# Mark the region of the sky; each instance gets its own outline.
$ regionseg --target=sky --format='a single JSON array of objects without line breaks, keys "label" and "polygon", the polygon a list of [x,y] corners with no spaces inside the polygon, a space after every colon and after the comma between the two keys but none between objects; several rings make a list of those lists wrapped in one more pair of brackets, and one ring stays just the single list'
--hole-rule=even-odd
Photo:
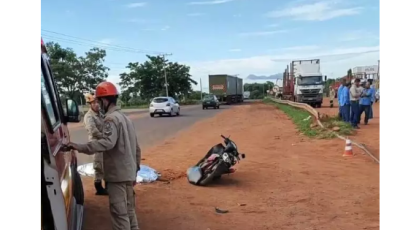
[{"label": "sky", "polygon": [[[96,45],[107,50],[106,65],[110,68],[108,81],[119,83],[119,74],[126,71],[126,63],[146,60],[146,55],[168,54],[168,60],[190,65],[192,78],[197,81],[202,80],[202,89],[208,92],[208,74],[237,74],[247,82],[255,82],[246,77],[251,74],[266,76],[282,73],[291,60],[314,58],[321,58],[321,71],[330,78],[338,78],[346,74],[348,69],[358,66],[377,65],[379,57],[379,0],[261,0],[143,0],[139,1],[125,0],[42,0],[41,13],[42,38],[46,41],[55,41],[66,47],[73,48],[80,56]],[[199,90],[201,86],[197,85],[194,89]]]}]

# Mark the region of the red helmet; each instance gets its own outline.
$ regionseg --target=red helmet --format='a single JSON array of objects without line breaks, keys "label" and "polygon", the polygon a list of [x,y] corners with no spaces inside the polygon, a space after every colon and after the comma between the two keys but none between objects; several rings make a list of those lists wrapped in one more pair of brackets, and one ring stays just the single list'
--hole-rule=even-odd
[{"label": "red helmet", "polygon": [[116,96],[119,94],[116,87],[113,83],[109,82],[101,82],[96,88],[95,94],[96,98],[110,96]]}]

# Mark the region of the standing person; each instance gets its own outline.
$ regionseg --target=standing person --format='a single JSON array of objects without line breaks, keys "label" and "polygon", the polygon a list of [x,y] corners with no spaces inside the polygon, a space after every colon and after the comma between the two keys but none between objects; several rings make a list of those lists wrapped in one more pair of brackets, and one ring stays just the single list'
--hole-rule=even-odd
[{"label": "standing person", "polygon": [[342,89],[340,101],[340,105],[339,106],[341,107],[342,119],[345,122],[351,123],[350,116],[350,93],[349,91],[350,83],[347,83]]},{"label": "standing person", "polygon": [[366,82],[365,87],[363,90],[360,100],[360,106],[359,121],[361,120],[361,116],[364,111],[364,124],[367,125],[368,123],[370,113],[371,103],[372,90],[370,88],[370,83],[368,82]]},{"label": "standing person", "polygon": [[118,92],[115,86],[109,82],[102,82],[97,86],[95,95],[99,102],[101,107],[106,114],[105,115],[103,130],[103,135],[101,139],[92,141],[84,144],[69,143],[70,148],[77,150],[82,153],[90,155],[96,152],[103,152],[104,172],[104,177],[108,184],[108,188],[112,227],[113,230],[139,230],[138,223],[135,211],[135,193],[133,187],[136,183],[136,176],[140,168],[141,154],[141,150],[138,143],[135,129],[133,124],[129,118],[121,112],[120,108],[116,106],[118,96]]},{"label": "standing person", "polygon": [[[344,86],[345,88],[346,84],[346,80],[347,79],[343,78],[341,84],[338,89],[337,96],[338,100],[338,104],[341,104],[340,99],[341,101],[341,93]],[[341,108],[339,105],[339,117],[342,118]]]},{"label": "standing person", "polygon": [[361,92],[359,91],[360,85],[360,79],[356,78],[350,89],[350,102],[351,112],[350,114],[351,124],[353,128],[359,129],[358,122],[359,124],[358,118],[359,120],[359,109],[360,111],[359,104],[359,99],[361,95]]},{"label": "standing person", "polygon": [[[91,141],[101,139],[103,135],[102,133],[103,125],[103,121],[100,112],[99,104],[95,98],[92,94],[86,94],[85,96],[86,102],[90,107],[88,111],[84,117],[84,125],[88,133],[88,140]],[[107,190],[102,186],[102,182],[104,178],[103,169],[103,155],[100,151],[96,153],[94,153],[94,157],[93,166],[95,177],[94,185],[96,190],[96,195],[108,195]]]},{"label": "standing person", "polygon": [[369,115],[369,119],[372,119],[373,117],[373,105],[376,99],[375,95],[376,93],[375,86],[373,85],[370,86],[371,92],[371,103]]},{"label": "standing person", "polygon": [[[330,101],[330,108],[333,108],[333,101],[335,97],[336,92],[335,91],[332,86],[329,86],[329,91],[330,89],[329,93]],[[340,108],[339,109],[340,111]]]}]

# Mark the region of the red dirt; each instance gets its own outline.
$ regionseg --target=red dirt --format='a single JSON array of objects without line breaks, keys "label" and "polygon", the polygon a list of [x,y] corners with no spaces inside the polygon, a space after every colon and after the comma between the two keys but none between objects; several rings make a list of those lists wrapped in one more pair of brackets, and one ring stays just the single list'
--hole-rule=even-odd
[{"label": "red dirt", "polygon": [[[379,146],[380,132],[379,134],[380,126],[379,122],[380,118],[380,114],[379,101],[378,103],[374,103],[373,108],[373,112],[374,118],[370,120],[368,125],[363,125],[364,114],[362,115],[361,120],[360,129],[356,131],[355,135],[352,136],[351,139],[359,143],[365,144],[370,152],[371,151],[379,160]],[[338,113],[338,106],[336,98],[334,101],[334,108],[329,108],[329,98],[324,98],[324,102],[322,108],[316,109],[321,113],[326,114],[330,116],[336,116]]]},{"label": "red dirt", "polygon": [[[354,148],[356,156],[351,158],[342,157],[345,143],[339,139],[325,140],[311,140],[298,134],[292,122],[280,111],[269,105],[255,104],[244,106],[236,106],[209,119],[198,123],[160,145],[144,150],[144,162],[174,180],[170,183],[158,182],[152,184],[136,186],[138,219],[142,230],[256,230],[289,230],[324,229],[329,230],[344,229],[348,230],[369,229],[379,229],[379,166]],[[220,133],[231,136],[241,151],[248,155],[237,167],[236,173],[223,177],[218,183],[205,187],[197,187],[189,184],[185,178],[180,178],[189,166],[194,164],[208,151],[211,146],[220,142]],[[86,197],[86,208],[84,230],[111,230],[108,208],[108,201],[106,197],[97,197],[93,195],[92,178],[84,178]],[[229,210],[227,214],[216,214],[214,207]]]}]

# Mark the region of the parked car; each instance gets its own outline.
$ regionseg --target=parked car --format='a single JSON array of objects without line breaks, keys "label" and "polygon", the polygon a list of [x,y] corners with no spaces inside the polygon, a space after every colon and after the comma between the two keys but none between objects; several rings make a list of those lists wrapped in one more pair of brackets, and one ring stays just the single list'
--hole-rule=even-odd
[{"label": "parked car", "polygon": [[206,95],[203,100],[202,104],[202,108],[205,109],[209,109],[207,108],[211,107],[215,109],[219,109],[220,105],[220,103],[218,99],[215,95]]},{"label": "parked car", "polygon": [[154,117],[155,114],[158,114],[160,116],[165,115],[163,114],[170,116],[174,115],[179,116],[180,114],[180,106],[178,102],[176,101],[171,97],[156,97],[154,98],[153,98],[150,104],[149,111],[151,117]]},{"label": "parked car", "polygon": [[375,95],[375,102],[378,102],[380,98],[380,91],[381,90],[377,89]]}]

